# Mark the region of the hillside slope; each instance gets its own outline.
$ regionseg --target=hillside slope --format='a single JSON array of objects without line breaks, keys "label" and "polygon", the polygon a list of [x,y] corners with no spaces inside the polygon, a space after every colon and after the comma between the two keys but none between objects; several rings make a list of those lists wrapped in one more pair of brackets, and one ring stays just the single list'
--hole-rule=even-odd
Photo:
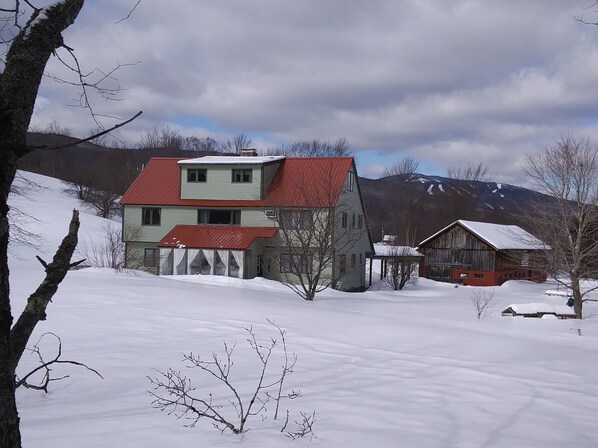
[{"label": "hillside slope", "polygon": [[[245,327],[252,326],[261,342],[277,335],[265,319],[271,319],[286,330],[287,346],[299,356],[294,373],[286,378],[285,389],[301,389],[302,398],[280,402],[283,409],[289,409],[292,423],[300,411],[316,412],[314,447],[402,446],[428,448],[464,447],[545,448],[568,446],[594,448],[598,442],[594,413],[598,406],[598,359],[594,355],[598,340],[598,304],[587,303],[584,321],[569,321],[502,318],[498,312],[478,322],[469,298],[475,289],[422,280],[400,293],[387,290],[381,282],[367,293],[343,293],[327,290],[309,304],[278,283],[258,279],[242,280],[223,277],[193,276],[171,279],[133,272],[117,274],[110,270],[93,268],[70,272],[48,309],[48,320],[39,324],[32,342],[49,330],[62,337],[64,358],[85,363],[102,373],[104,380],[76,366],[56,366],[52,374],[70,376],[51,385],[49,394],[23,389],[17,390],[24,446],[104,448],[108,446],[138,448],[201,446],[220,447],[252,447],[311,446],[307,440],[293,442],[280,433],[281,421],[273,421],[271,405],[265,420],[258,416],[249,423],[250,431],[240,436],[217,432],[208,421],[200,421],[194,429],[182,426],[189,421],[152,409],[147,378],[170,366],[192,376],[196,395],[212,398],[224,406],[221,411],[230,418],[235,417],[216,381],[180,364],[181,353],[190,351],[209,359],[213,352],[222,353],[223,341],[236,344],[232,380],[246,398],[257,378],[259,361],[247,345]],[[64,233],[75,200],[63,195],[59,181],[29,174],[23,174],[43,186],[28,198],[13,198],[12,203],[40,220],[26,223],[28,230],[45,234],[45,242],[36,249],[12,246],[11,287],[14,313],[18,313],[44,272],[33,256],[49,257]],[[495,290],[496,311],[511,303],[545,302],[559,305],[564,299],[542,294],[552,286],[510,281]],[[101,240],[103,220],[82,212],[81,236]],[[36,356],[26,356],[19,373],[35,366]],[[280,352],[275,359],[276,373],[280,368]],[[53,347],[45,345],[49,357]]]}]

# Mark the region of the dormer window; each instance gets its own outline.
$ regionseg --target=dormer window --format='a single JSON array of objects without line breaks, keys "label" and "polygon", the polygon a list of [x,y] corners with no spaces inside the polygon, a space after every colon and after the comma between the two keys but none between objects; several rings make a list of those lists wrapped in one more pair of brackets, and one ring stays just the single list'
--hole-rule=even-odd
[{"label": "dormer window", "polygon": [[200,182],[206,182],[207,180],[207,170],[205,169],[196,169],[192,168],[194,169],[187,169],[187,182],[193,183]]},{"label": "dormer window", "polygon": [[251,183],[252,181],[252,169],[233,169],[232,172],[232,182],[235,183]]}]

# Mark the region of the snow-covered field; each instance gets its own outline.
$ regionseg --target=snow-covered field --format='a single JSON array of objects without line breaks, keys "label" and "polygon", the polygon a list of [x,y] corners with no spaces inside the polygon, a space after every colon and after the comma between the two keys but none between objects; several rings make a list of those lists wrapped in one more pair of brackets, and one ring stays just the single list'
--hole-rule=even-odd
[{"label": "snow-covered field", "polygon": [[[61,335],[64,358],[85,363],[102,373],[104,380],[77,366],[56,367],[56,375],[68,373],[70,377],[51,385],[49,394],[19,388],[18,401],[25,447],[239,447],[309,446],[309,439],[292,441],[279,432],[282,423],[257,417],[249,423],[250,431],[240,436],[216,431],[209,422],[200,421],[194,429],[182,426],[185,422],[152,408],[147,377],[170,366],[179,367],[192,377],[198,394],[219,399],[217,383],[180,365],[182,351],[208,356],[222,351],[223,341],[236,342],[232,380],[246,393],[257,375],[255,354],[247,347],[245,327],[252,326],[260,339],[277,336],[265,319],[271,319],[287,331],[287,346],[299,356],[294,373],[286,379],[285,388],[302,389],[302,398],[280,404],[294,416],[300,411],[317,412],[312,446],[331,447],[583,447],[598,447],[598,304],[586,304],[584,321],[500,317],[500,310],[512,303],[564,304],[565,298],[543,294],[556,285],[513,281],[495,289],[496,313],[478,321],[470,299],[474,289],[422,280],[402,292],[390,291],[379,285],[362,295],[325,291],[312,304],[301,300],[282,285],[261,279],[247,280],[198,276],[177,280],[136,273],[115,273],[107,269],[90,268],[69,273],[48,310],[48,320],[38,325],[35,338],[48,330]],[[47,238],[37,250],[13,245],[11,265],[13,312],[16,316],[44,274],[35,254],[49,259],[67,229],[71,209],[79,204],[63,194],[61,182],[24,172],[25,176],[45,186],[27,198],[15,197],[11,203],[41,220],[25,224]],[[82,211],[81,239],[100,239],[103,220]],[[22,372],[35,364],[35,356],[25,355]]]}]

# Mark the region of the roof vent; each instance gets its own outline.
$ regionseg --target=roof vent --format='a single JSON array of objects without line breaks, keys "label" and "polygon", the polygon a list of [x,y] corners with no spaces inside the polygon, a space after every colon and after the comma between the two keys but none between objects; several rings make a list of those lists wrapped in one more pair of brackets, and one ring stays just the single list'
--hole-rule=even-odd
[{"label": "roof vent", "polygon": [[240,150],[239,155],[241,156],[248,157],[256,157],[257,155],[257,150],[254,148],[245,148]]}]

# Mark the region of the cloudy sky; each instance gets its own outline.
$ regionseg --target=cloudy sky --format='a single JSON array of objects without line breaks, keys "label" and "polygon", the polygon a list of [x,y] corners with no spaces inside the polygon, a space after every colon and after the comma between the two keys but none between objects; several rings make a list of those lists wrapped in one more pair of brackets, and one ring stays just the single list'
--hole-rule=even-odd
[{"label": "cloudy sky", "polygon": [[[300,139],[334,139],[346,136],[355,152],[361,176],[378,177],[385,167],[407,156],[419,160],[422,173],[444,175],[447,167],[485,162],[494,180],[522,184],[521,165],[527,153],[534,152],[563,135],[584,136],[598,142],[598,26],[580,24],[575,17],[598,21],[598,7],[591,8],[592,0],[386,0],[181,0],[171,1],[143,0],[128,20],[118,23],[137,0],[88,0],[77,22],[67,32],[66,43],[75,49],[84,68],[108,70],[116,64],[132,64],[115,72],[116,83],[124,88],[119,102],[94,101],[95,112],[126,118],[143,109],[143,115],[118,135],[133,144],[145,130],[166,124],[186,135],[211,136],[220,141],[243,131],[253,138],[256,147],[263,148]],[[32,124],[42,128],[54,119],[81,136],[95,125],[81,109],[67,106],[78,96],[72,87],[45,79]],[[47,72],[67,77],[64,68],[54,61]]]}]

